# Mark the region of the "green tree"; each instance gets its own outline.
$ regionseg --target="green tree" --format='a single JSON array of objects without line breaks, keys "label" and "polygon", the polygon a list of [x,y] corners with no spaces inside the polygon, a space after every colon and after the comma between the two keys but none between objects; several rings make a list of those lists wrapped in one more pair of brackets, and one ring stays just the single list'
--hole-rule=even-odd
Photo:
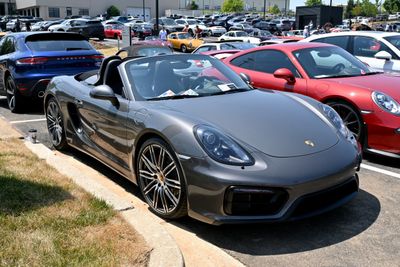
[{"label": "green tree", "polygon": [[268,11],[269,13],[274,14],[279,14],[280,12],[280,11],[279,7],[275,4],[276,5],[271,6]]},{"label": "green tree", "polygon": [[344,13],[345,18],[350,18],[352,15],[352,10],[354,9],[355,5],[353,0],[348,0],[347,5],[345,11],[345,15]]},{"label": "green tree", "polygon": [[190,10],[198,10],[199,6],[197,5],[195,1],[192,1],[188,6],[187,8]]},{"label": "green tree", "polygon": [[368,17],[375,17],[377,14],[378,10],[376,6],[368,0],[362,0],[361,7],[362,11],[362,15]]},{"label": "green tree", "polygon": [[305,3],[306,6],[317,6],[322,5],[322,0],[306,0]]},{"label": "green tree", "polygon": [[244,4],[243,0],[224,0],[222,7],[222,12],[240,12],[244,10]]},{"label": "green tree", "polygon": [[385,0],[385,2],[383,4],[384,9],[388,12],[393,14],[394,13],[399,11],[400,9],[400,0]]},{"label": "green tree", "polygon": [[107,14],[112,17],[113,16],[119,16],[120,14],[120,10],[115,6],[114,5],[110,6],[107,10]]},{"label": "green tree", "polygon": [[352,11],[352,15],[355,16],[360,16],[362,13],[362,8],[360,3],[357,3],[353,9]]}]

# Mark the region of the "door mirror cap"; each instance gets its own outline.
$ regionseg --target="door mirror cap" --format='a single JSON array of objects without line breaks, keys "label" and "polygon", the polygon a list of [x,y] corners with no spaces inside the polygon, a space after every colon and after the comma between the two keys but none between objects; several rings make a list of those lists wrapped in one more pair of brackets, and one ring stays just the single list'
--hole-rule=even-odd
[{"label": "door mirror cap", "polygon": [[107,100],[111,101],[114,104],[112,105],[117,105],[118,103],[117,97],[112,89],[112,88],[107,85],[100,85],[91,89],[90,94],[91,97],[96,99]]},{"label": "door mirror cap", "polygon": [[374,56],[376,59],[383,59],[389,61],[392,59],[392,55],[386,51],[381,51],[377,52]]},{"label": "door mirror cap", "polygon": [[289,85],[290,84],[294,84],[296,81],[296,80],[293,73],[288,69],[286,68],[281,68],[277,70],[273,74],[275,78],[283,79],[287,81]]},{"label": "door mirror cap", "polygon": [[240,73],[239,75],[243,81],[250,85],[251,84],[251,80],[250,76],[244,73]]}]

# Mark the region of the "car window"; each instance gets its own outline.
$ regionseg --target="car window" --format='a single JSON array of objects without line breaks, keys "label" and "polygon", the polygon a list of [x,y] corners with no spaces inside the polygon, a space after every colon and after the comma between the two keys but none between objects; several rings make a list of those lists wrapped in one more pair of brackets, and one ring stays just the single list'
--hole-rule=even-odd
[{"label": "car window", "polygon": [[[234,49],[234,46],[226,44],[221,44],[220,47],[221,50],[225,50]],[[215,49],[212,50],[216,50],[216,46]]]},{"label": "car window", "polygon": [[396,35],[396,36],[385,37],[384,39],[386,39],[388,41],[399,50],[400,50],[400,35]]},{"label": "car window", "polygon": [[287,56],[287,55],[282,52],[275,50],[261,50],[244,55],[235,59],[231,61],[232,64],[239,67],[265,73],[272,74],[277,70],[281,68],[287,68],[299,79],[300,75],[296,68]]},{"label": "car window", "polygon": [[15,39],[12,37],[7,37],[2,44],[0,49],[0,53],[1,55],[8,54],[15,52]]},{"label": "car window", "polygon": [[337,36],[335,37],[329,37],[317,39],[312,41],[313,42],[327,43],[330,44],[338,46],[346,50],[347,50],[348,44],[350,37],[348,36]]},{"label": "car window", "polygon": [[353,48],[354,54],[355,56],[368,57],[373,58],[377,52],[381,51],[385,51],[391,54],[393,58],[398,59],[397,55],[393,53],[393,51],[382,42],[375,39],[376,38],[361,36],[355,36],[354,39],[354,44]]},{"label": "car window", "polygon": [[210,50],[210,46],[205,46],[201,47],[196,50],[196,54],[199,53],[205,52]]}]

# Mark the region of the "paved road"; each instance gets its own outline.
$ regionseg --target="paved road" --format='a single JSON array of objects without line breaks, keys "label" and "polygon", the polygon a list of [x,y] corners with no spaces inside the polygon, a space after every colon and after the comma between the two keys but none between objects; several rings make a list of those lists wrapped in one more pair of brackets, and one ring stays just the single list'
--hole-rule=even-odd
[{"label": "paved road", "polygon": [[[215,227],[198,222],[189,218],[172,223],[219,247],[248,266],[399,266],[400,260],[400,211],[399,207],[400,199],[400,161],[396,159],[367,155],[364,161],[364,168],[360,172],[360,182],[361,190],[357,198],[345,206],[327,214],[298,222],[279,224],[239,225]],[[30,128],[38,129],[38,141],[50,146],[46,130],[46,125],[41,107],[32,108],[27,114],[11,114],[6,107],[6,102],[4,98],[0,98],[0,115],[15,125],[21,132],[27,133]],[[137,193],[132,184],[117,175],[81,153],[78,157],[85,163],[95,168],[118,183],[122,187],[136,195]],[[380,173],[387,171],[388,175]],[[371,167],[378,168],[371,171]]]}]

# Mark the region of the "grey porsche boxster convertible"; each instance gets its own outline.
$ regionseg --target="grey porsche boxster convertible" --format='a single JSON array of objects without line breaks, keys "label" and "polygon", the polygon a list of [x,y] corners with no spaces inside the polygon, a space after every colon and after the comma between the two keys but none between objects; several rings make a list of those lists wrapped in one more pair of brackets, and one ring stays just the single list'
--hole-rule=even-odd
[{"label": "grey porsche boxster convertible", "polygon": [[47,89],[44,100],[48,128],[53,145],[57,150],[71,146],[92,156],[137,184],[145,200],[153,212],[166,219],[174,219],[187,215],[205,222],[215,224],[246,222],[268,222],[298,219],[322,213],[344,204],[358,193],[358,170],[361,158],[356,140],[333,109],[306,96],[274,91],[252,89],[245,77],[239,76],[217,59],[201,55],[165,55],[121,60],[116,56],[105,59],[99,71],[72,76],[61,76],[53,78]]}]

